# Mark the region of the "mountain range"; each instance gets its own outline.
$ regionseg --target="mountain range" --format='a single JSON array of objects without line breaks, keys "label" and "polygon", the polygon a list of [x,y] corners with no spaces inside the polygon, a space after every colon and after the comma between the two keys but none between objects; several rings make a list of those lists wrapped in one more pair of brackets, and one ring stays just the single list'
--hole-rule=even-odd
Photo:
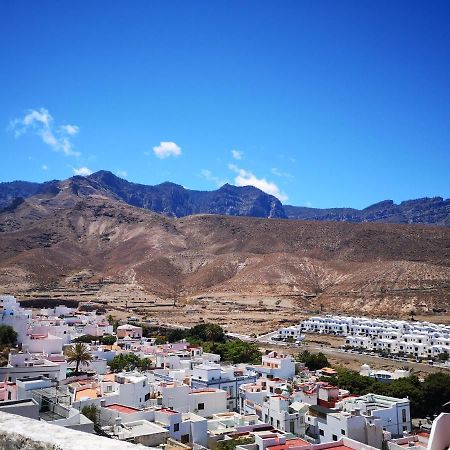
[{"label": "mountain range", "polygon": [[[227,295],[236,298],[249,295],[261,298],[290,298],[303,308],[318,308],[319,303],[329,310],[368,313],[379,311],[400,312],[412,308],[428,312],[448,308],[450,295],[450,227],[372,223],[316,222],[274,218],[275,214],[282,213],[278,202],[256,190],[226,186],[213,193],[192,193],[180,187],[165,184],[154,187],[135,186],[103,172],[89,177],[74,177],[68,180],[40,185],[17,184],[14,189],[23,193],[20,201],[13,195],[0,213],[0,293],[28,294],[60,292],[83,293],[77,280],[88,279],[85,290],[112,301],[116,296],[111,290],[112,284],[119,289],[131,286],[161,298],[181,297],[188,300],[200,296]],[[181,205],[199,212],[200,204],[207,205],[205,195],[218,196],[223,190],[227,194],[215,202],[215,211],[261,211],[274,219],[212,214],[199,214],[175,218],[172,210],[181,213]],[[110,280],[98,291],[88,291],[98,285],[101,280]],[[145,209],[150,205],[172,217]],[[167,192],[165,198],[157,203],[161,191]],[[199,196],[203,203],[192,204]]]},{"label": "mountain range", "polygon": [[[171,217],[183,217],[196,214],[213,214],[235,216],[246,216],[266,218],[283,218],[299,220],[356,222],[374,222],[406,224],[425,224],[443,226],[450,226],[450,200],[437,197],[404,201],[397,205],[391,200],[379,202],[362,210],[347,208],[322,209],[284,205],[275,197],[252,186],[239,187],[226,184],[214,191],[199,191],[187,189],[174,183],[168,182],[153,186],[134,183],[118,177],[107,171],[100,171],[86,177],[75,176],[71,178],[71,189],[76,193],[78,189],[93,195],[100,194],[112,199],[124,202],[129,205],[147,209]],[[43,183],[36,183],[24,181],[17,181],[0,183],[0,210],[12,208],[26,198],[36,195],[54,195],[62,189],[63,181],[54,180]]]}]

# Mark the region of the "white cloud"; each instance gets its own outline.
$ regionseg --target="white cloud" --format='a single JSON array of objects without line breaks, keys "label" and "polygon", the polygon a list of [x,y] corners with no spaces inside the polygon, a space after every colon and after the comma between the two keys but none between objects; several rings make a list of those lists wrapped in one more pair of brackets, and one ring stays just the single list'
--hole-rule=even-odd
[{"label": "white cloud", "polygon": [[68,125],[64,125],[60,126],[60,129],[64,132],[71,136],[77,135],[79,131],[79,127],[75,125],[66,124]]},{"label": "white cloud", "polygon": [[290,179],[294,178],[293,177],[293,175],[287,172],[281,171],[281,170],[277,168],[273,168],[272,167],[271,172],[273,175]]},{"label": "white cloud", "polygon": [[308,201],[306,201],[304,205],[306,207],[312,207],[312,203]]},{"label": "white cloud", "polygon": [[250,185],[258,188],[267,193],[276,197],[281,201],[284,201],[288,199],[288,197],[285,193],[281,192],[276,184],[265,179],[256,177],[253,173],[244,169],[240,168],[233,164],[229,164],[228,168],[237,174],[234,181],[237,186],[245,186]]},{"label": "white cloud", "polygon": [[243,152],[236,150],[231,150],[232,157],[236,160],[241,160],[243,156]]},{"label": "white cloud", "polygon": [[80,153],[74,150],[71,138],[79,132],[79,127],[75,125],[63,125],[55,128],[53,117],[50,114],[48,110],[43,107],[38,110],[28,110],[23,118],[18,118],[11,121],[9,127],[14,133],[16,138],[30,131],[39,136],[45,144],[49,145],[54,151],[58,151],[70,156],[80,156]]},{"label": "white cloud", "polygon": [[48,166],[45,164],[44,164],[41,166],[42,170],[47,171],[48,170]]},{"label": "white cloud", "polygon": [[116,173],[117,176],[124,178],[126,178],[128,175],[127,171],[123,170],[117,170]]},{"label": "white cloud", "polygon": [[226,183],[227,183],[227,180],[223,180],[223,179],[217,176],[213,175],[211,171],[207,169],[203,169],[201,172],[201,176],[202,176],[207,180],[214,183],[217,187],[220,187]]},{"label": "white cloud", "polygon": [[77,169],[78,168],[73,168],[74,175],[84,176],[85,177],[90,175],[94,172],[88,168],[84,166]]},{"label": "white cloud", "polygon": [[158,158],[163,159],[172,156],[177,157],[181,155],[181,149],[176,143],[168,141],[168,142],[163,141],[157,146],[153,147],[153,151],[154,153]]}]

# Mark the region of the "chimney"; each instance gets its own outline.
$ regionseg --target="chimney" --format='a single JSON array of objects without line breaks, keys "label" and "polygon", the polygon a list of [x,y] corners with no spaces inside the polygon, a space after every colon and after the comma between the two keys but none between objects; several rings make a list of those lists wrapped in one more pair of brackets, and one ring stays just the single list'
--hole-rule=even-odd
[{"label": "chimney", "polygon": [[114,430],[114,434],[118,436],[122,427],[122,418],[119,416],[115,418]]}]

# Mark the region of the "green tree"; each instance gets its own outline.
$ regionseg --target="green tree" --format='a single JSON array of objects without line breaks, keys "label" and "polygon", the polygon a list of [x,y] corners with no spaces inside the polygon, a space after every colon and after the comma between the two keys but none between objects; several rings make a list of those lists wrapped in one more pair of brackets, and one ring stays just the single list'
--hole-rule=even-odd
[{"label": "green tree", "polygon": [[210,323],[205,323],[194,326],[188,332],[187,339],[192,338],[197,339],[203,341],[224,342],[226,337],[223,329],[219,325]]},{"label": "green tree", "polygon": [[149,370],[152,366],[150,358],[140,358],[136,355],[131,353],[129,354],[120,354],[114,357],[108,364],[112,372],[132,371],[136,369],[145,370]]},{"label": "green tree", "polygon": [[321,352],[317,353],[318,354],[310,353],[307,349],[296,356],[296,360],[304,363],[307,368],[311,370],[316,370],[321,369],[330,365],[328,360],[325,355]]},{"label": "green tree", "polygon": [[100,424],[100,413],[99,408],[98,408],[94,405],[90,405],[88,406],[84,406],[81,411],[81,413],[94,423],[94,430],[97,434],[101,429]]},{"label": "green tree", "polygon": [[171,343],[176,342],[178,342],[184,339],[185,339],[187,334],[185,330],[179,329],[172,329],[174,330],[170,330],[167,334],[167,341]]},{"label": "green tree", "polygon": [[12,347],[16,345],[17,343],[17,333],[11,326],[7,325],[0,325],[0,347],[6,347],[4,346]]},{"label": "green tree", "polygon": [[116,336],[110,335],[103,335],[100,340],[103,345],[113,345],[116,341],[117,340]]},{"label": "green tree", "polygon": [[117,320],[111,315],[111,314],[107,316],[108,323],[113,326],[113,331],[116,332],[118,327],[120,324],[121,323]]},{"label": "green tree", "polygon": [[99,337],[98,337],[91,335],[81,335],[74,339],[73,342],[78,343],[76,342],[89,343],[94,342],[99,340]]},{"label": "green tree", "polygon": [[256,364],[260,363],[262,355],[257,345],[239,340],[231,340],[224,343],[223,360],[231,362],[235,364],[241,363]]},{"label": "green tree", "polygon": [[84,343],[78,342],[71,346],[66,353],[68,363],[76,362],[76,366],[75,373],[79,373],[79,366],[87,366],[92,359],[92,356],[87,345]]},{"label": "green tree", "polygon": [[442,372],[434,373],[427,376],[422,384],[423,388],[424,410],[425,414],[430,416],[440,413],[444,404],[450,401],[450,374]]}]

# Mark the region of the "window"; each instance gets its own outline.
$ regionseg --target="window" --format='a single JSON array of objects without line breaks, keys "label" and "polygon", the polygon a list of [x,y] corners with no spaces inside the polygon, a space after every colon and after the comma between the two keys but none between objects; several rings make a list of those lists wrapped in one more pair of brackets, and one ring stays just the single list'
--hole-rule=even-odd
[{"label": "window", "polygon": [[402,412],[402,421],[405,422],[407,421],[406,416],[406,409],[403,409]]},{"label": "window", "polygon": [[189,434],[186,434],[181,436],[181,443],[186,444],[190,443],[189,442]]},{"label": "window", "polygon": [[322,436],[324,436],[324,430],[320,429],[319,430],[319,434]]},{"label": "window", "polygon": [[341,434],[344,435],[346,434],[344,429],[341,429]]},{"label": "window", "polygon": [[403,431],[407,431],[407,426],[403,426]]},{"label": "window", "polygon": [[199,403],[197,409],[200,410],[204,410],[205,408],[205,407],[204,403]]},{"label": "window", "polygon": [[180,424],[179,423],[175,423],[174,426],[174,432],[178,432],[180,427]]},{"label": "window", "polygon": [[150,398],[150,393],[147,393],[144,398],[145,401],[148,401]]},{"label": "window", "polygon": [[336,437],[338,436],[333,434],[332,436],[332,440],[335,441],[337,441],[338,438]]}]

